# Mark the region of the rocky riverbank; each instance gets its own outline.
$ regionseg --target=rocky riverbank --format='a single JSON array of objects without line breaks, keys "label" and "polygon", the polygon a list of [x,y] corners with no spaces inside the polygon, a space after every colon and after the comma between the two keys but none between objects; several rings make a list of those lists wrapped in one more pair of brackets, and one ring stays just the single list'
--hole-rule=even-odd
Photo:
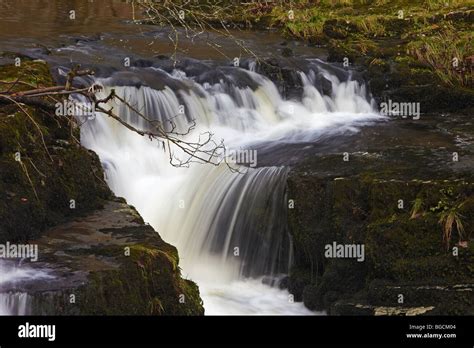
[{"label": "rocky riverbank", "polygon": [[40,254],[39,262],[31,263],[26,266],[35,270],[47,270],[48,278],[31,282],[26,281],[4,286],[11,292],[27,293],[30,298],[31,314],[36,315],[203,315],[204,311],[197,286],[194,282],[181,278],[179,266],[179,258],[176,248],[164,242],[152,227],[145,224],[135,209],[127,204],[124,200],[116,198],[105,203],[103,208],[85,216],[52,228],[44,232],[40,238],[30,242],[39,246]]},{"label": "rocky riverbank", "polygon": [[[470,121],[461,116],[451,126],[440,117],[433,117],[421,121],[393,120],[386,124],[366,127],[360,133],[347,137],[345,142],[333,147],[331,151],[315,148],[314,155],[292,169],[288,182],[288,198],[294,200],[294,209],[289,209],[289,225],[295,247],[295,264],[290,275],[289,290],[310,309],[325,309],[331,314],[357,315],[392,314],[400,315],[423,314],[474,314],[474,247],[472,231],[474,227],[474,183],[472,173],[474,158],[471,143],[459,142],[453,126],[461,128],[472,140]],[[352,255],[341,254],[341,259],[326,253],[327,246],[334,243],[345,245],[363,245],[365,254],[362,262]],[[451,156],[459,151],[458,162]]]},{"label": "rocky riverbank", "polygon": [[[238,22],[243,27],[276,28],[292,38],[303,39],[311,46],[324,48],[334,66],[318,61],[311,62],[317,75],[317,88],[325,97],[332,94],[332,84],[322,72],[329,71],[340,80],[351,78],[367,81],[378,108],[384,102],[419,104],[419,113],[390,118],[390,122],[365,127],[357,134],[348,133],[334,139],[329,136],[304,147],[294,147],[295,157],[281,157],[282,165],[293,165],[288,182],[288,197],[296,203],[289,211],[289,226],[295,248],[295,263],[287,282],[290,292],[310,309],[324,309],[333,314],[473,314],[473,308],[473,148],[474,130],[471,118],[473,107],[471,40],[472,8],[457,1],[396,1],[296,1],[289,7],[286,3],[244,4],[249,11],[229,11],[224,23]],[[196,284],[180,277],[177,251],[167,244],[124,202],[116,199],[105,184],[97,155],[79,146],[79,127],[64,117],[55,117],[51,105],[43,99],[24,105],[17,105],[4,98],[0,100],[0,196],[0,243],[33,241],[40,245],[40,263],[31,266],[52,270],[53,280],[8,285],[0,291],[31,293],[32,312],[40,314],[202,314],[203,310]],[[286,98],[299,98],[304,90],[298,72],[310,63],[297,57],[283,40],[278,57],[258,61],[253,67],[273,80]],[[0,68],[1,88],[19,91],[30,88],[52,86],[47,64],[22,57],[21,67],[5,66]],[[326,254],[326,245],[363,245],[364,255],[358,260],[350,257],[332,258]],[[259,159],[259,165],[275,165],[275,153]],[[242,59],[240,66],[248,68],[256,62]],[[145,61],[139,60],[131,65],[142,66]],[[19,76],[26,84],[14,82]]]},{"label": "rocky riverbank", "polygon": [[[247,4],[245,19],[235,15],[230,18],[245,27],[271,28],[281,30],[290,39],[298,38],[313,46],[326,49],[328,61],[354,72],[353,78],[366,80],[379,110],[385,102],[417,105],[419,113],[415,115],[392,114],[389,124],[366,127],[356,135],[346,136],[340,141],[313,145],[305,161],[293,165],[288,182],[288,198],[295,201],[294,209],[289,209],[289,227],[294,239],[296,262],[291,272],[289,290],[310,309],[326,309],[330,314],[397,315],[436,314],[474,314],[473,223],[473,141],[472,112],[474,108],[472,28],[474,8],[467,3],[458,1],[302,1],[290,3]],[[365,260],[327,258],[324,247],[336,243],[344,245],[364,245]],[[280,61],[272,59],[264,68],[271,77],[272,65],[282,81],[282,92],[298,93],[301,87]],[[281,55],[290,60],[294,53],[282,42]],[[321,77],[321,94],[330,94],[330,84]]]},{"label": "rocky riverbank", "polygon": [[[2,283],[1,293],[27,293],[31,303],[30,314],[84,314],[101,315],[109,314],[162,315],[203,315],[204,311],[196,283],[181,277],[177,249],[163,241],[153,229],[145,224],[137,212],[124,201],[115,197],[106,185],[101,165],[96,155],[80,146],[78,125],[64,116],[55,116],[53,103],[46,99],[36,99],[24,104],[16,104],[3,97],[0,101],[0,196],[0,243],[31,243],[39,246],[39,262],[22,264],[30,269],[46,270],[51,277],[43,281]],[[37,87],[53,86],[47,63],[22,57],[21,66],[0,66],[1,88],[20,91]]]},{"label": "rocky riverbank", "polygon": [[[327,49],[327,60],[347,68],[361,71],[378,103],[388,99],[400,102],[420,102],[422,113],[451,111],[474,108],[473,80],[474,52],[472,45],[472,24],[474,20],[474,6],[463,1],[402,0],[390,1],[327,0],[313,1],[301,0],[288,3],[282,2],[248,3],[240,5],[243,9],[229,14],[226,20],[231,28],[236,22],[240,27],[279,30],[290,39],[301,39],[311,46]],[[280,52],[281,56],[293,56],[292,50],[283,41]]]}]

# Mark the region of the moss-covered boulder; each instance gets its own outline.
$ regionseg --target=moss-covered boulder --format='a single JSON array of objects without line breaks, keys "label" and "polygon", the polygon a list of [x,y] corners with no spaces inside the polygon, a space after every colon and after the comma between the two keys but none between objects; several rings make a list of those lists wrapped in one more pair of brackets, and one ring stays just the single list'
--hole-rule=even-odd
[{"label": "moss-covered boulder", "polygon": [[13,284],[4,284],[0,289],[1,293],[27,293],[30,299],[31,307],[29,314],[38,315],[203,315],[204,311],[197,286],[193,281],[181,278],[178,253],[174,247],[164,242],[151,226],[145,224],[134,208],[129,206],[122,200],[117,198],[107,202],[103,208],[85,216],[45,231],[39,239],[29,242],[39,246],[39,261],[23,265],[38,272],[46,272],[48,277],[31,281],[17,282]]},{"label": "moss-covered boulder", "polygon": [[[104,175],[98,157],[94,154],[78,144],[79,130],[76,123],[64,116],[55,116],[54,103],[45,103],[33,99],[31,104],[16,104],[0,96],[0,222],[0,243],[7,241],[24,241],[37,236],[46,228],[96,209],[100,207],[105,199],[111,197],[111,193],[103,179]],[[2,84],[3,88],[18,92],[36,87],[49,87],[53,85],[48,66],[45,62],[28,60],[24,58],[20,67],[9,65],[0,67],[0,80],[12,84]],[[13,83],[19,78],[21,82]]]}]

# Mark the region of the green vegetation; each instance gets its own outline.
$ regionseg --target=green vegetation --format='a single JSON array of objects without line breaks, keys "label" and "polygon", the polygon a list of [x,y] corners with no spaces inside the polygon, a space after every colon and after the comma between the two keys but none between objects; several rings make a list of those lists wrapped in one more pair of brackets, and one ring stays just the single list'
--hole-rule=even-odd
[{"label": "green vegetation", "polygon": [[456,207],[443,211],[440,215],[439,223],[443,225],[443,240],[445,241],[447,249],[449,249],[452,233],[454,226],[455,226],[460,238],[463,238],[464,231],[464,227],[462,222],[463,216],[459,214],[458,209],[462,206],[456,206]]},{"label": "green vegetation", "polygon": [[412,207],[410,219],[414,219],[418,217],[423,214],[423,210],[422,212],[423,206],[423,200],[420,198],[416,198],[413,203],[413,207]]},{"label": "green vegetation", "polygon": [[453,228],[456,232],[460,243],[465,240],[468,240],[468,236],[465,231],[464,222],[466,218],[462,213],[465,205],[469,203],[469,201],[461,196],[461,198],[455,195],[452,188],[448,187],[447,189],[440,189],[440,199],[437,204],[437,205],[430,208],[430,212],[438,214],[439,218],[439,223],[442,226],[443,240],[448,250],[451,243]]},{"label": "green vegetation", "polygon": [[439,78],[447,85],[453,86],[457,85],[464,86],[468,86],[472,84],[472,62],[467,58],[473,53],[473,49],[472,45],[473,37],[472,33],[462,32],[458,32],[451,23],[439,30],[438,34],[433,36],[423,37],[416,41],[412,42],[407,45],[409,52],[420,62],[428,66],[434,70]]},{"label": "green vegetation", "polygon": [[436,73],[440,81],[448,86],[472,86],[473,51],[472,46],[472,23],[474,19],[474,1],[450,0],[320,0],[316,1],[300,0],[291,2],[279,1],[259,3],[250,2],[240,6],[246,7],[239,14],[233,13],[227,19],[234,22],[251,23],[256,26],[267,26],[280,29],[289,37],[306,40],[311,43],[327,47],[330,51],[329,60],[340,61],[342,57],[349,57],[353,63],[367,65],[375,58],[383,57],[391,61],[400,56],[409,56]]},{"label": "green vegetation", "polygon": [[[314,160],[309,160],[290,172],[287,195],[299,203],[289,211],[289,224],[295,247],[295,265],[290,274],[289,291],[302,300],[311,309],[326,309],[332,314],[374,314],[378,307],[413,308],[426,306],[433,307],[429,314],[473,314],[474,310],[471,291],[462,291],[460,285],[473,284],[474,245],[471,234],[474,224],[474,185],[468,174],[464,180],[457,180],[438,167],[438,174],[429,173],[421,159],[407,158],[407,153],[397,156],[422,169],[415,173],[412,167],[393,166],[398,159],[393,152],[386,155],[391,161],[374,160],[352,157],[349,172],[342,164],[339,156],[323,155]],[[329,259],[324,256],[324,246],[335,242],[347,244],[365,244],[365,262],[358,262],[354,259]],[[399,293],[403,293],[405,298],[403,306],[396,302]],[[398,202],[402,198],[405,204],[402,208]],[[329,177],[323,173],[328,172],[332,173]]]}]

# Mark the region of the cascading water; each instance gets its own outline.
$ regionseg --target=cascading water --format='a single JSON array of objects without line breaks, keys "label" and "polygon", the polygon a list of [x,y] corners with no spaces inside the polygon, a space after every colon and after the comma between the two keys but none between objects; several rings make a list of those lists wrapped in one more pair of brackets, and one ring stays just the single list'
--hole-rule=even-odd
[{"label": "cascading water", "polygon": [[0,294],[0,315],[28,315],[30,314],[29,310],[31,309],[30,303],[31,299],[27,293],[19,292],[16,293],[4,293]]},{"label": "cascading water", "polygon": [[[108,184],[117,195],[125,197],[160,234],[165,240],[178,247],[184,275],[198,282],[207,314],[312,314],[302,304],[289,301],[289,292],[263,285],[261,276],[287,274],[291,263],[291,245],[286,227],[286,200],[285,193],[287,168],[279,166],[246,168],[244,174],[233,172],[224,164],[218,166],[193,164],[190,168],[177,168],[170,165],[169,154],[158,140],[151,140],[132,132],[105,115],[97,113],[95,119],[84,123],[81,129],[83,144],[98,154],[104,167]],[[363,85],[349,79],[343,81],[320,66],[300,74],[302,93],[300,100],[285,100],[280,94],[276,85],[255,71],[227,67],[211,68],[203,71],[200,63],[197,69],[171,69],[167,72],[155,67],[136,69],[132,71],[115,73],[112,77],[95,81],[106,87],[101,93],[104,98],[114,88],[116,93],[150,118],[171,128],[170,118],[178,131],[185,132],[193,119],[197,127],[182,138],[194,142],[200,133],[211,131],[217,139],[224,139],[228,149],[238,151],[257,151],[258,156],[272,153],[273,148],[299,143],[316,141],[322,135],[347,131],[355,131],[357,126],[379,118],[368,99]],[[134,111],[120,103],[110,101],[109,105],[124,120],[138,128],[144,129],[148,126]],[[331,84],[330,95],[325,95],[316,87],[322,77]],[[181,104],[186,111],[182,116],[178,114]]]},{"label": "cascading water", "polygon": [[2,292],[2,287],[7,286],[10,288],[15,288],[15,285],[23,281],[30,281],[40,279],[47,279],[52,277],[45,271],[36,269],[32,269],[24,265],[21,266],[14,262],[10,261],[2,261],[0,263],[0,315],[29,315],[31,310],[31,296],[22,291],[14,291]]}]

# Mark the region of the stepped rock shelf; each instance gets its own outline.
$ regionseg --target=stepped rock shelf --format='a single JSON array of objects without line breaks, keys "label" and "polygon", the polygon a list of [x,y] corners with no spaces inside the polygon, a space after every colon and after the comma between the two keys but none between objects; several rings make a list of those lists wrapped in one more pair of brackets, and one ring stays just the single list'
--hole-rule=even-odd
[{"label": "stepped rock shelf", "polygon": [[[330,315],[470,315],[474,314],[474,245],[471,240],[474,223],[474,210],[473,149],[468,140],[473,138],[471,119],[466,115],[423,115],[420,120],[394,119],[385,124],[367,127],[337,144],[314,146],[312,156],[295,166],[289,173],[288,186],[288,198],[294,200],[294,209],[289,209],[289,227],[294,240],[295,252],[295,264],[290,274],[289,289],[311,309],[327,310]],[[362,263],[356,258],[328,258],[325,254],[325,246],[334,244],[365,245],[365,259]],[[443,212],[454,211],[461,216],[464,229],[462,235],[454,225],[449,246],[443,238],[444,221],[440,221]],[[458,161],[453,160],[453,152],[459,153]],[[349,155],[347,162],[342,159],[345,152]]]},{"label": "stepped rock shelf", "polygon": [[35,270],[48,270],[49,278],[3,286],[13,292],[26,292],[29,296],[30,314],[39,315],[200,315],[204,313],[197,285],[189,280],[182,279],[178,265],[178,254],[176,249],[162,240],[152,227],[145,225],[135,209],[119,198],[107,202],[103,208],[88,215],[48,230],[37,240],[30,243],[38,244],[40,252],[40,261],[27,265]]}]

